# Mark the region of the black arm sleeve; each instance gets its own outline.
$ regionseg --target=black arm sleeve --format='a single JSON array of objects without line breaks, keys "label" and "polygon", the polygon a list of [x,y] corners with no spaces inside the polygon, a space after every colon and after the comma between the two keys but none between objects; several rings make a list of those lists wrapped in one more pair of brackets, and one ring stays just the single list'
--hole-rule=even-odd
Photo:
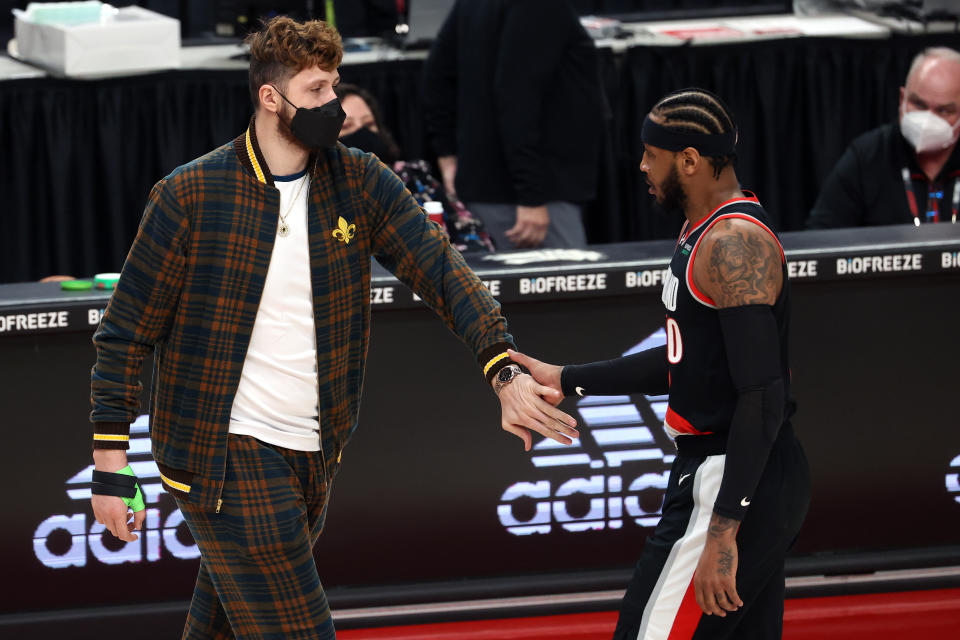
[{"label": "black arm sleeve", "polygon": [[785,403],[785,392],[781,369],[779,332],[772,309],[769,305],[748,305],[719,309],[719,317],[732,379],[739,395],[729,431],[723,478],[713,511],[721,516],[742,520],[750,503],[781,425]]},{"label": "black arm sleeve", "polygon": [[642,393],[653,396],[664,395],[668,392],[669,382],[666,345],[619,358],[580,365],[568,365],[563,367],[561,374],[561,385],[564,395],[618,395],[636,393]]}]

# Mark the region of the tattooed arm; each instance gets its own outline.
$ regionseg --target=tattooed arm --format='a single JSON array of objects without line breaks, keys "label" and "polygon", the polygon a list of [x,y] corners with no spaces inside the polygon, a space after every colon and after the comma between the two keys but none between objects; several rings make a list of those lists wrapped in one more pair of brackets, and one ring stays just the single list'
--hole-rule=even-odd
[{"label": "tattooed arm", "polygon": [[[719,309],[752,305],[774,305],[783,285],[782,254],[776,241],[760,226],[744,219],[720,219],[704,238],[693,265],[694,284],[711,298]],[[743,476],[760,475],[771,441],[763,436],[762,418],[741,410],[732,425],[727,455],[734,477],[728,478],[725,472],[717,505],[711,519],[704,548],[694,578],[696,600],[705,614],[723,616],[743,606],[736,587],[738,556],[736,536],[741,521],[728,516],[733,512],[719,507],[721,502],[729,503],[730,487],[737,486],[737,497],[748,491],[743,486],[755,487],[755,480],[744,480]],[[749,347],[763,350],[769,372],[759,376],[764,379],[778,376],[779,364],[775,324],[771,324],[773,344],[762,343],[759,334]],[[749,501],[745,496],[738,511],[740,519]],[[740,391],[743,375],[732,375]],[[750,359],[750,378],[754,377],[755,359]],[[740,362],[739,353],[728,355],[732,362]],[[743,456],[751,460],[740,465]],[[756,472],[745,474],[748,466]],[[732,500],[736,506],[739,497]]]},{"label": "tattooed arm", "polygon": [[760,226],[744,219],[732,218],[720,220],[705,236],[693,266],[694,282],[698,288],[712,298],[718,308],[722,308],[752,304],[774,304],[782,286],[782,274],[780,249],[774,239]]},{"label": "tattooed arm", "polygon": [[694,575],[694,588],[696,601],[704,613],[724,617],[728,611],[734,611],[744,605],[736,589],[736,576],[738,561],[738,550],[736,540],[736,535],[740,525],[739,521],[713,513],[707,532],[707,538]]}]

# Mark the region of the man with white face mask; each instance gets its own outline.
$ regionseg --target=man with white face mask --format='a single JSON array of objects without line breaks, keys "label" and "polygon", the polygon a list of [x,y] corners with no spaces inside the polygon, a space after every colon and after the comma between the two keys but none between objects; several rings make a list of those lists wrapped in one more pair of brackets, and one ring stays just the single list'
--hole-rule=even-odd
[{"label": "man with white face mask", "polygon": [[914,59],[904,86],[900,90],[899,120],[862,134],[850,145],[826,181],[807,221],[808,228],[827,228],[894,224],[955,223],[960,209],[960,110],[960,52],[944,47],[926,49]]}]

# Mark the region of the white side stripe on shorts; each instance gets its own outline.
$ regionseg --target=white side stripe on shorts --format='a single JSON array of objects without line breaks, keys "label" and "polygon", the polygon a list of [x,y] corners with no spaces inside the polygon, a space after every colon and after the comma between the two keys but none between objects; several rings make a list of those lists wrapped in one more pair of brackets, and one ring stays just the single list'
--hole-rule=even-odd
[{"label": "white side stripe on shorts", "polygon": [[692,579],[705,543],[707,531],[722,478],[726,455],[708,456],[695,473],[693,489],[694,505],[685,533],[673,546],[644,611],[637,640],[667,640],[685,594]]}]

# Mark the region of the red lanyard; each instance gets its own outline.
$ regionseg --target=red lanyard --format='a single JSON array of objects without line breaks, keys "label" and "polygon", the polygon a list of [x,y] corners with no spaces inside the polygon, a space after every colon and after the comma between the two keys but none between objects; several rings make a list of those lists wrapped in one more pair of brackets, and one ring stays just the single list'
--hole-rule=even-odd
[{"label": "red lanyard", "polygon": [[960,209],[960,173],[959,171],[954,180],[954,186],[952,200],[952,211],[951,222],[955,224],[957,221],[958,209]]}]

